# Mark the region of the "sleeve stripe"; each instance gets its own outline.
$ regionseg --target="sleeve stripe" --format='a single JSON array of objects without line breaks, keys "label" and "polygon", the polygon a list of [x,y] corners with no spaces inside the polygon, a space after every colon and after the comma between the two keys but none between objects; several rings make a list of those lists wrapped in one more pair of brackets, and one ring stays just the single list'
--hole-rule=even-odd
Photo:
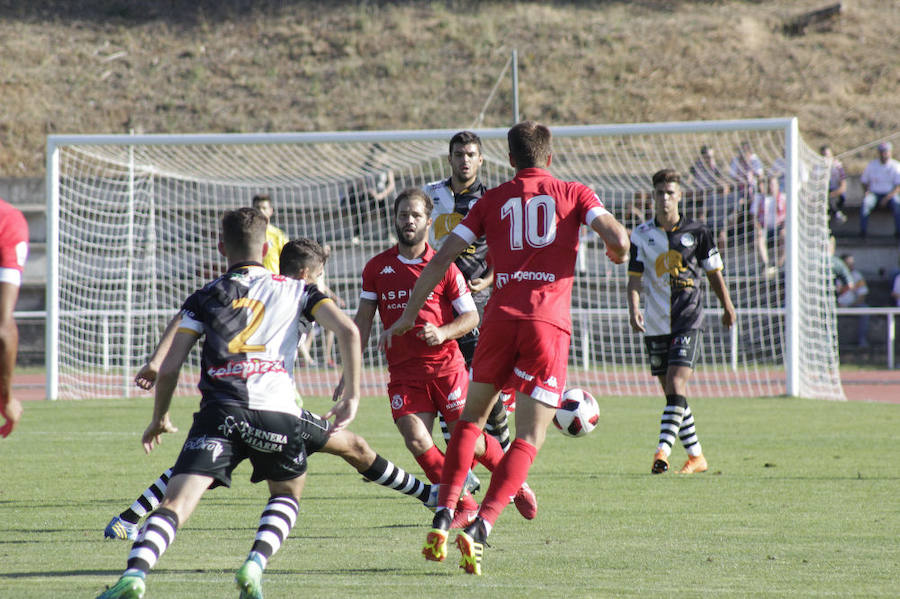
[{"label": "sleeve stripe", "polygon": [[452,301],[452,304],[455,310],[460,314],[468,312],[472,312],[478,310],[472,297],[471,293],[467,293]]},{"label": "sleeve stripe", "polygon": [[309,311],[310,314],[314,317],[317,310],[326,302],[331,302],[333,301],[329,298],[325,297],[326,298],[323,298],[314,305]]},{"label": "sleeve stripe", "polygon": [[606,208],[601,206],[602,207],[595,207],[590,209],[587,214],[585,220],[585,225],[590,226],[594,219],[601,216],[605,214],[609,214],[609,212]]},{"label": "sleeve stripe", "polygon": [[472,244],[476,239],[476,237],[472,231],[467,227],[460,223],[454,227],[454,228],[451,232],[457,235],[463,239],[467,244]]}]

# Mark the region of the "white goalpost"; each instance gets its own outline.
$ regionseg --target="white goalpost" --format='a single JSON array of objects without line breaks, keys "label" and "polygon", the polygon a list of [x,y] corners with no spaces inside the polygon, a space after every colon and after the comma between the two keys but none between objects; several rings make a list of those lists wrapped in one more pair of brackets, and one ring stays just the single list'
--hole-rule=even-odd
[{"label": "white goalpost", "polygon": [[[355,313],[363,266],[370,257],[393,244],[392,199],[400,189],[448,177],[448,141],[457,130],[205,135],[56,135],[48,137],[47,393],[50,399],[130,396],[138,393],[131,380],[154,347],[164,327],[190,293],[224,270],[224,260],[216,251],[217,224],[223,210],[249,205],[253,194],[268,193],[277,209],[271,221],[291,237],[308,236],[332,247],[326,282]],[[708,290],[706,325],[691,394],[698,396],[794,396],[843,400],[838,368],[836,313],[828,245],[827,194],[828,173],[821,158],[800,139],[796,119],[774,119],[554,127],[552,172],[559,178],[587,183],[629,229],[652,217],[650,176],[668,166],[682,172],[685,190],[682,211],[689,218],[718,221],[723,206],[734,207],[734,218],[728,222],[720,248],[738,320],[731,332],[721,328],[716,297]],[[625,296],[627,268],[607,262],[600,238],[588,231],[581,244],[573,294],[569,386],[583,386],[598,395],[657,395],[659,385],[649,373],[641,337],[629,328]],[[788,199],[784,236],[760,234],[749,211],[753,191],[740,189],[729,175],[729,163],[741,142],[748,142],[767,170],[778,174]],[[479,129],[485,159],[480,178],[490,187],[510,178],[505,129]],[[304,395],[329,395],[338,378],[318,338],[311,349],[317,364],[294,368],[299,388]],[[386,368],[373,339],[365,353],[364,394],[383,395]],[[702,146],[715,150],[721,173],[711,182],[687,175]],[[200,353],[194,352],[184,370],[178,393],[195,395]],[[396,188],[386,201],[373,200],[373,193],[391,184]],[[765,246],[770,262],[761,261]]]}]

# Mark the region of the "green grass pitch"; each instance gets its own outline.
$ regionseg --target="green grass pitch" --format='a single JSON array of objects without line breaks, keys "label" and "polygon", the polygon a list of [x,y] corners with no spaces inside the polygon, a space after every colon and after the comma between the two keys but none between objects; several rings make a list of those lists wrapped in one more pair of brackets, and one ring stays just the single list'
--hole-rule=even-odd
[{"label": "green grass pitch", "polygon": [[[362,480],[353,469],[334,456],[314,455],[297,525],[263,577],[266,598],[481,596],[557,597],[895,597],[900,576],[900,482],[896,460],[900,412],[899,405],[827,402],[795,399],[696,399],[691,401],[710,471],[696,476],[649,475],[663,398],[598,398],[603,420],[590,436],[572,440],[551,429],[528,479],[539,498],[539,517],[528,523],[511,506],[501,515],[484,556],[484,577],[469,577],[457,568],[454,546],[446,563],[426,562],[419,553],[432,515],[416,501]],[[197,404],[196,398],[177,398],[172,415],[181,429],[148,457],[138,443],[151,411],[151,400],[141,399],[28,403],[21,427],[0,445],[0,597],[92,598],[119,577],[131,543],[103,540],[102,527],[175,459]],[[209,492],[148,579],[146,599],[238,597],[231,578],[249,550],[267,493],[264,485],[250,485],[247,464],[236,470],[233,488]],[[352,429],[364,435],[376,450],[419,476],[419,470],[391,423],[385,398],[365,398]],[[306,407],[324,413],[330,401],[312,398]],[[677,470],[685,456],[677,447],[671,463]]]}]

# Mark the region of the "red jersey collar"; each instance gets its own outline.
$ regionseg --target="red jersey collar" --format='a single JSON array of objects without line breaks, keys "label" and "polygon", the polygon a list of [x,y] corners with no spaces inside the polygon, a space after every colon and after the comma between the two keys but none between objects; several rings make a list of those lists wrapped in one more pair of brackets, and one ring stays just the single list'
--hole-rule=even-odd
[{"label": "red jersey collar", "polygon": [[426,251],[420,256],[413,259],[409,259],[400,254],[399,244],[394,246],[393,250],[397,259],[402,262],[408,264],[414,264],[429,261],[431,257],[435,254],[435,250],[430,245],[426,243]]}]

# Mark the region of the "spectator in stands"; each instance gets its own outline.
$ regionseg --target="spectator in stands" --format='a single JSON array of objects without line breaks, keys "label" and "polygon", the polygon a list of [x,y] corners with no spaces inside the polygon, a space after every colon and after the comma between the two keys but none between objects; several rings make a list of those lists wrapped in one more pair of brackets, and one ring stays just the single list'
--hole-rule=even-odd
[{"label": "spectator in stands", "polygon": [[835,238],[832,234],[829,238],[828,250],[831,261],[832,274],[834,282],[836,294],[839,296],[848,290],[851,282],[851,277],[850,272],[843,260],[835,254],[836,242]]},{"label": "spectator in stands", "polygon": [[751,201],[758,187],[758,180],[764,176],[764,167],[762,162],[753,151],[749,142],[745,140],[741,142],[736,154],[730,164],[729,173],[741,194],[743,200],[747,202]]},{"label": "spectator in stands", "polygon": [[[781,153],[773,162],[770,173],[777,176],[780,189],[787,190],[787,178],[788,164],[785,157],[786,149],[782,145]],[[804,161],[799,160],[799,177],[801,186],[809,181],[809,171]]]},{"label": "spectator in stands", "polygon": [[386,237],[396,242],[389,225],[388,200],[394,196],[396,188],[395,176],[388,164],[388,151],[382,144],[376,142],[372,146],[362,166],[365,175],[359,184],[355,184],[348,194],[347,203],[354,226],[352,243],[359,244],[365,222],[365,228],[374,233],[377,240],[381,241]]},{"label": "spectator in stands", "polygon": [[892,280],[891,291],[891,303],[895,306],[900,307],[900,270],[894,276]]},{"label": "spectator in stands", "polygon": [[725,245],[727,238],[727,230],[735,224],[737,215],[736,210],[737,197],[731,195],[731,187],[728,183],[726,178],[721,172],[715,159],[714,149],[707,145],[703,145],[700,149],[700,154],[689,169],[689,184],[697,192],[702,193],[705,199],[705,222],[717,233],[717,242],[720,247]]},{"label": "spectator in stands", "polygon": [[287,235],[280,229],[270,222],[275,210],[270,196],[266,194],[258,194],[252,197],[252,206],[260,211],[266,218],[268,223],[266,231],[266,240],[268,249],[263,259],[263,266],[268,270],[277,274],[280,272],[279,259],[282,248],[287,243],[288,239]]},{"label": "spectator in stands", "polygon": [[778,174],[770,174],[767,178],[759,180],[760,189],[755,195],[749,211],[754,217],[755,246],[767,278],[774,276],[777,272],[776,266],[770,263],[768,248],[769,241],[773,242],[776,255],[776,262],[778,267],[783,266],[785,258],[784,245],[785,235],[784,226],[787,205],[785,194],[780,190]]},{"label": "spectator in stands", "polygon": [[864,239],[867,235],[868,218],[872,211],[879,207],[889,206],[893,212],[895,224],[895,238],[900,238],[900,199],[897,194],[900,190],[900,162],[892,158],[892,145],[889,141],[878,144],[878,158],[874,159],[867,164],[860,179],[864,194],[863,201],[860,210],[860,236]]},{"label": "spectator in stands", "polygon": [[[855,268],[855,259],[853,255],[846,253],[840,256],[848,270],[850,278],[849,283],[843,292],[838,295],[837,300],[838,305],[842,307],[868,307],[867,301],[868,289],[864,276]],[[869,315],[859,315],[857,331],[857,345],[861,348],[868,348]]]},{"label": "spectator in stands", "polygon": [[842,164],[833,154],[831,147],[827,144],[823,144],[820,149],[820,153],[825,159],[827,168],[829,172],[829,216],[840,224],[846,223],[848,219],[842,209],[846,199],[846,173]]},{"label": "spectator in stands", "polygon": [[16,361],[19,342],[18,328],[14,316],[14,309],[17,301],[28,250],[28,226],[24,215],[15,207],[0,199],[0,415],[3,419],[0,429],[0,437],[6,438],[20,421],[23,411],[22,405],[12,394],[12,374]]}]

